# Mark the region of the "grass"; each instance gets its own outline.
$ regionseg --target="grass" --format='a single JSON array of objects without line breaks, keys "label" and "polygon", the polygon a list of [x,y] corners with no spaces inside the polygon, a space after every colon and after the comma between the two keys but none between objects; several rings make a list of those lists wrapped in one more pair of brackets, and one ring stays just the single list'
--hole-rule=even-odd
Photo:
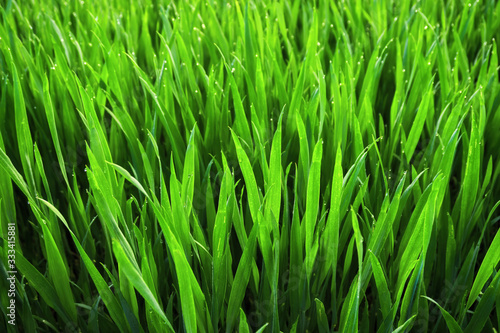
[{"label": "grass", "polygon": [[[497,42],[500,37],[500,3],[493,1],[362,1],[149,1],[5,0],[0,6],[0,211],[1,303],[0,330],[7,332],[369,332],[497,332],[500,325],[500,234],[499,230],[500,180],[500,87]],[[10,261],[15,256],[16,297],[8,297]],[[11,298],[16,303],[16,327],[8,323]],[[15,243],[8,241],[14,227]]]}]

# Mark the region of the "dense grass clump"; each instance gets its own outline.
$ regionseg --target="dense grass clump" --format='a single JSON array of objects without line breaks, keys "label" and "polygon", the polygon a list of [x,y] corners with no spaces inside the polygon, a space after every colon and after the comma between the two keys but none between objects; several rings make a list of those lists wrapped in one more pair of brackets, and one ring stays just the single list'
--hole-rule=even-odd
[{"label": "dense grass clump", "polygon": [[[492,332],[500,326],[500,209],[500,95],[498,41],[500,37],[500,3],[492,0],[464,1],[427,0],[263,1],[4,0],[0,5],[0,276],[0,332],[393,332]],[[15,327],[8,306],[15,300]]]}]

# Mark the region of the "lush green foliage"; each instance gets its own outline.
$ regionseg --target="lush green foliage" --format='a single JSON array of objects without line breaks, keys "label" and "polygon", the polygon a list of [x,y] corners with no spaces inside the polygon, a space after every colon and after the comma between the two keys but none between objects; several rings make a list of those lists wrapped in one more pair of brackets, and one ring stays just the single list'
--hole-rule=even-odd
[{"label": "lush green foliage", "polygon": [[[45,332],[200,332],[377,331],[489,332],[500,325],[500,240],[498,206],[500,195],[500,90],[497,40],[500,36],[500,4],[495,1],[393,0],[300,1],[150,1],[4,0],[0,6],[0,210],[1,302],[0,331]],[[17,326],[7,325],[8,224],[16,223]]]}]

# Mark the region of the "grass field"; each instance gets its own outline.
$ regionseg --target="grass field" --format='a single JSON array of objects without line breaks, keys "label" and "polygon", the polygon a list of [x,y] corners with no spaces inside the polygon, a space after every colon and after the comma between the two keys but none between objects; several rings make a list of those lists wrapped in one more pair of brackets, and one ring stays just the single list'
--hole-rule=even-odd
[{"label": "grass field", "polygon": [[3,0],[0,4],[0,272],[1,332],[416,332],[497,332],[500,324],[500,86],[499,73],[500,3],[492,0],[421,0],[263,1]]}]

